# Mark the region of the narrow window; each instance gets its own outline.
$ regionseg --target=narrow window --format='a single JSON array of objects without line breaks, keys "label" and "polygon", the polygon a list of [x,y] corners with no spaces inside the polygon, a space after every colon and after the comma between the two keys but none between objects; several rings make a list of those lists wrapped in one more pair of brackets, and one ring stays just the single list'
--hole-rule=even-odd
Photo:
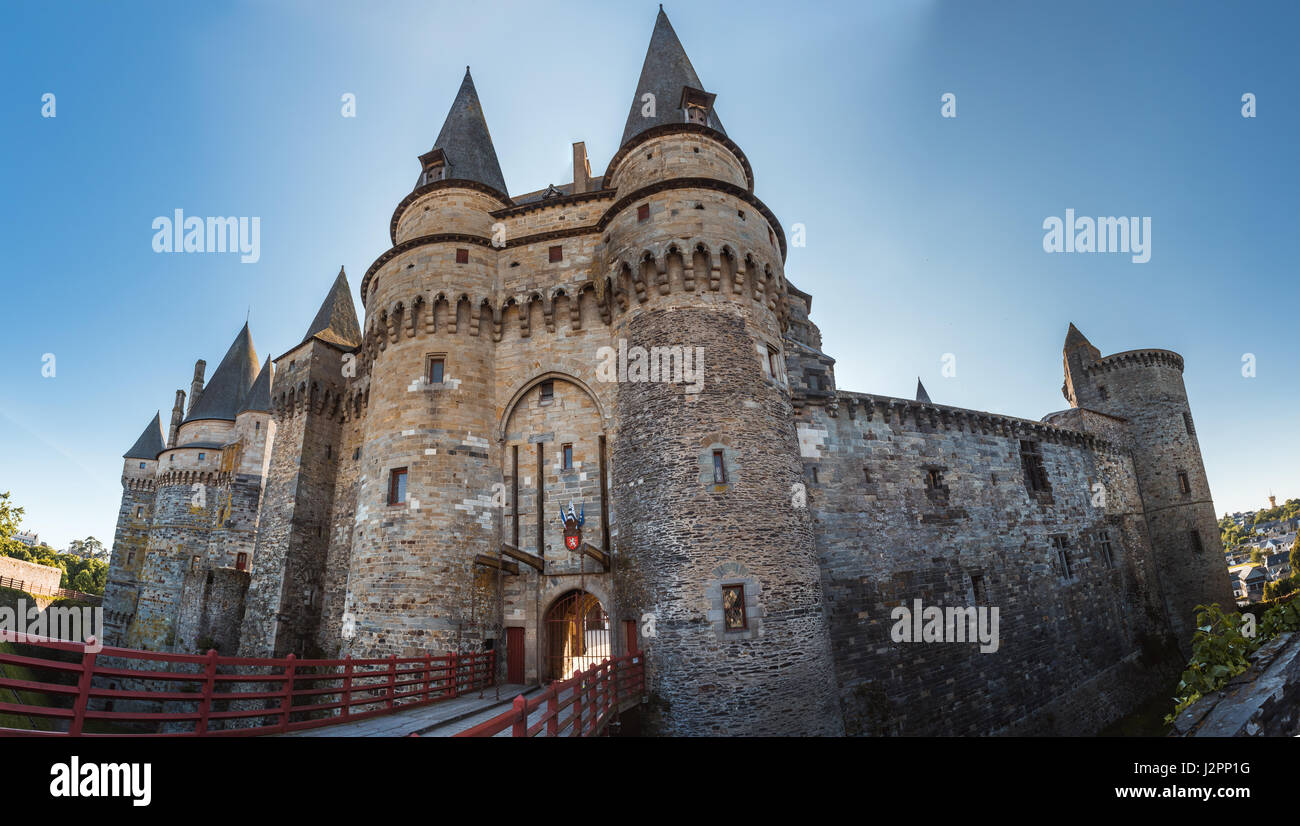
[{"label": "narrow window", "polygon": [[551,246],[549,249],[549,261],[552,263],[563,261],[563,250],[562,246]]},{"label": "narrow window", "polygon": [[738,630],[745,630],[747,626],[747,619],[745,610],[744,585],[727,585],[722,587],[725,630],[729,631]]},{"label": "narrow window", "polygon": [[140,462],[139,465],[140,468],[143,469],[145,468],[145,462]]},{"label": "narrow window", "polygon": [[1022,465],[1025,475],[1025,482],[1027,490],[1031,492],[1050,491],[1050,487],[1044,465],[1039,442],[1021,440],[1021,451]]},{"label": "narrow window", "polygon": [[389,505],[398,505],[406,502],[406,498],[407,468],[403,467],[390,471],[388,502]]},{"label": "narrow window", "polygon": [[863,469],[864,483],[867,484],[871,484],[872,480],[871,475],[869,469],[864,467]]},{"label": "narrow window", "polygon": [[562,469],[567,470],[573,469],[573,444],[564,444],[562,447]]},{"label": "narrow window", "polygon": [[548,403],[554,400],[554,382],[549,380],[541,383],[540,386],[540,401],[543,403]]},{"label": "narrow window", "polygon": [[255,432],[260,430],[260,421],[255,421]]},{"label": "narrow window", "polygon": [[807,470],[809,479],[813,484],[817,484],[819,482],[818,473],[818,467],[815,465],[808,465]]},{"label": "narrow window", "polygon": [[820,377],[815,374],[809,374],[807,377],[807,384],[808,390],[816,392],[821,390],[821,386]]},{"label": "narrow window", "polygon": [[332,446],[327,444],[326,447],[326,459],[332,458]]},{"label": "narrow window", "polygon": [[1189,494],[1191,490],[1188,474],[1182,470],[1177,473],[1180,492],[1184,494]]},{"label": "narrow window", "polygon": [[1201,536],[1198,531],[1193,530],[1189,532],[1192,545],[1192,548],[1195,553],[1199,554],[1204,552],[1204,545]]},{"label": "narrow window", "polygon": [[467,249],[459,248],[456,251],[456,264],[464,264],[468,263],[469,258]]},{"label": "narrow window", "polygon": [[1190,413],[1187,411],[1183,411],[1183,417],[1186,431],[1188,435],[1194,435],[1195,431]]},{"label": "narrow window", "polygon": [[741,221],[745,220],[745,212],[742,210],[737,210],[737,214]]},{"label": "narrow window", "polygon": [[355,447],[353,455],[353,460],[359,460],[361,452],[361,447]]},{"label": "narrow window", "polygon": [[638,207],[637,212],[637,218],[640,223],[648,220],[650,208],[648,204],[643,204]]},{"label": "narrow window", "polygon": [[134,563],[135,555],[135,551],[129,551],[127,557],[127,565],[130,565]]},{"label": "narrow window", "polygon": [[136,518],[141,518],[143,509],[141,505],[136,508]]},{"label": "narrow window", "polygon": [[1107,531],[1099,531],[1098,538],[1103,557],[1108,567],[1114,567],[1113,551],[1111,541]]},{"label": "narrow window", "polygon": [[1098,391],[1100,398],[1104,401],[1109,399],[1109,394],[1107,388],[1103,385],[1098,385]]},{"label": "narrow window", "polygon": [[725,466],[723,450],[713,450],[713,467],[714,483],[719,485],[726,484],[727,479]]},{"label": "narrow window", "polygon": [[198,571],[200,566],[200,557],[197,555],[193,555],[191,562],[191,571]]},{"label": "narrow window", "polygon": [[441,384],[444,380],[445,359],[441,357],[430,357],[427,366],[427,379],[430,384]]},{"label": "narrow window", "polygon": [[934,468],[926,470],[926,485],[929,490],[939,490],[943,487],[942,471]]},{"label": "narrow window", "polygon": [[975,605],[988,605],[988,596],[983,574],[971,574],[972,595]]},{"label": "narrow window", "polygon": [[778,351],[773,347],[769,346],[767,349],[768,357],[768,367],[770,375],[774,379],[779,379],[779,375],[777,359]]},{"label": "narrow window", "polygon": [[205,453],[201,452],[198,455],[198,460],[204,460],[205,458]]},{"label": "narrow window", "polygon": [[1069,579],[1073,577],[1072,566],[1072,562],[1069,551],[1067,537],[1063,535],[1056,535],[1052,537],[1052,545],[1056,550],[1058,562],[1062,571],[1064,578]]},{"label": "narrow window", "polygon": [[237,554],[236,563],[236,570],[243,571],[247,570],[247,561],[248,557],[247,553],[242,552]]}]

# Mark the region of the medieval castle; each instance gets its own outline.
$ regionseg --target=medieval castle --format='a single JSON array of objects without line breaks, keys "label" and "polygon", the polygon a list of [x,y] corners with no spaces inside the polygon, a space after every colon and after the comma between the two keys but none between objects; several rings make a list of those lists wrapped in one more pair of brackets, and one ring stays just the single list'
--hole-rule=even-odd
[{"label": "medieval castle", "polygon": [[[359,323],[345,274],[340,272],[300,344],[261,363],[246,325],[207,381],[200,360],[188,392],[178,391],[167,429],[157,415],[127,452],[106,603],[108,644],[160,651],[359,656],[496,649],[502,681],[536,683],[638,648],[647,656],[654,730],[664,734],[1091,734],[1168,686],[1181,667],[1197,603],[1233,601],[1178,354],[1138,349],[1105,356],[1071,325],[1064,346],[1066,410],[1033,421],[932,403],[843,391],[809,314],[813,300],[785,277],[786,237],[776,216],[754,193],[755,174],[660,9],[619,148],[601,177],[592,174],[583,143],[574,144],[572,183],[510,196],[469,71],[413,187],[390,219],[391,243],[360,280],[365,322]],[[999,607],[1001,644],[990,654],[973,643],[895,643],[892,610],[923,605]],[[644,349],[662,362],[655,382],[637,363],[615,381],[601,374],[602,354]],[[701,352],[702,383],[679,379],[682,357]]]}]

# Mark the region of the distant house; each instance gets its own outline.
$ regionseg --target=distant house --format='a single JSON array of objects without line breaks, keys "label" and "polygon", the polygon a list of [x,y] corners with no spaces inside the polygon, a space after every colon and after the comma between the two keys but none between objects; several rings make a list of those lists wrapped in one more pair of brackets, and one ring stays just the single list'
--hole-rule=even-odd
[{"label": "distant house", "polygon": [[1234,589],[1239,599],[1244,599],[1248,601],[1257,601],[1262,599],[1264,586],[1268,580],[1267,574],[1262,566],[1254,565],[1244,565],[1237,569],[1238,582]]},{"label": "distant house", "polygon": [[1264,558],[1263,564],[1268,578],[1267,582],[1274,582],[1289,577],[1292,573],[1289,561],[1289,552],[1277,552]]},{"label": "distant house", "polygon": [[21,543],[30,547],[34,547],[40,544],[39,535],[35,533],[27,533],[19,531],[13,534],[13,538]]}]

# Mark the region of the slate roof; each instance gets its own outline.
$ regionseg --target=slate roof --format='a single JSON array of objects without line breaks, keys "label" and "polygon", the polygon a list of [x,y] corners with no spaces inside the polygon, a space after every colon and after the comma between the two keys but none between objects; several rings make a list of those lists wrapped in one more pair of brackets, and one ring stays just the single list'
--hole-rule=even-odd
[{"label": "slate roof", "polygon": [[442,149],[446,159],[446,179],[470,180],[485,184],[507,196],[508,192],[482,109],[468,66],[465,76],[435,143],[433,149]]},{"label": "slate roof", "polygon": [[[333,344],[343,349],[351,349],[361,345],[362,335],[358,319],[345,271],[342,267],[334,283],[318,311],[305,336],[302,343],[314,338]],[[267,391],[267,402],[269,406],[269,385]]]},{"label": "slate roof", "polygon": [[[682,123],[685,117],[680,107],[683,87],[689,86],[701,90],[705,90],[670,22],[661,7],[658,14],[620,145],[625,145],[635,136],[651,128],[670,123]],[[643,96],[648,93],[655,94],[655,113],[653,117],[643,117]],[[709,115],[708,126],[726,134],[714,109]]]},{"label": "slate roof", "polygon": [[124,454],[122,458],[154,460],[164,449],[165,445],[161,422],[160,413],[156,414],[129,450]]},{"label": "slate roof", "polygon": [[201,393],[199,400],[185,418],[185,422],[203,419],[234,420],[246,395],[252,386],[259,370],[257,356],[253,346],[249,327],[246,322]]},{"label": "slate roof", "polygon": [[932,403],[930,398],[919,377],[918,378],[916,396],[916,401],[927,403]]},{"label": "slate roof", "polygon": [[238,412],[254,411],[271,412],[270,396],[273,368],[271,360],[269,356],[261,368],[255,381]]}]

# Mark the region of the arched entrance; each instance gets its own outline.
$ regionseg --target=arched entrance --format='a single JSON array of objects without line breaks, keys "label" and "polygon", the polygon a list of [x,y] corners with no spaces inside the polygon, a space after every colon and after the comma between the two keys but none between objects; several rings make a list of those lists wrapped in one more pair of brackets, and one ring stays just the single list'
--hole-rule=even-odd
[{"label": "arched entrance", "polygon": [[611,655],[609,618],[595,595],[581,590],[573,590],[559,597],[547,612],[545,623],[546,643],[545,680],[550,681],[572,677],[574,670],[584,670],[599,663]]}]

